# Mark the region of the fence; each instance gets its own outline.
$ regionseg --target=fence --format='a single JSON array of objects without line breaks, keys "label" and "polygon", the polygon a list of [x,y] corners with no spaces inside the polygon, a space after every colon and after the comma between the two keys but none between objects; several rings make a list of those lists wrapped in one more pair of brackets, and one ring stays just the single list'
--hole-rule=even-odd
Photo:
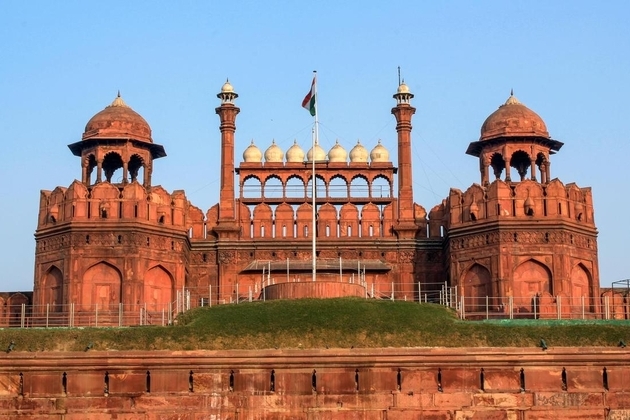
[{"label": "fence", "polygon": [[[462,320],[519,319],[605,319],[630,319],[630,298],[616,293],[596,298],[541,295],[525,297],[460,296],[456,287],[451,287],[446,283],[419,283],[409,284],[368,282],[361,276],[352,276],[344,280],[334,277],[321,276],[316,281],[356,283],[364,287],[366,299],[375,299],[438,304],[452,308]],[[129,305],[121,303],[107,306],[66,304],[41,306],[24,304],[0,307],[0,327],[16,327],[20,328],[37,327],[43,328],[60,327],[110,327],[125,326],[170,325],[175,322],[177,314],[199,307],[221,304],[239,304],[266,300],[265,287],[275,283],[274,279],[267,277],[253,285],[244,286],[237,284],[225,290],[210,286],[202,288],[184,288],[175,292],[174,301],[162,304],[146,303]],[[311,279],[292,278],[289,282],[311,282]]]}]

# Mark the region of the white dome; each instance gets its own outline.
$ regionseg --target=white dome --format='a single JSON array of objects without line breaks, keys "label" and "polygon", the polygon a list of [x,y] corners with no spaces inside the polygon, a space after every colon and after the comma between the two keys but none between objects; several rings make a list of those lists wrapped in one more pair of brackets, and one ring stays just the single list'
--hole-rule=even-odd
[{"label": "white dome", "polygon": [[368,158],[368,152],[366,148],[362,145],[361,144],[359,139],[357,143],[350,152],[350,161],[353,162],[367,162]]},{"label": "white dome", "polygon": [[266,150],[264,154],[265,160],[267,162],[283,162],[284,153],[280,147],[275,144],[275,140],[272,140],[272,143],[270,147]]},{"label": "white dome", "polygon": [[346,150],[339,144],[338,140],[337,140],[335,145],[331,148],[328,154],[328,158],[329,162],[347,162],[347,158],[348,154]]},{"label": "white dome", "polygon": [[313,148],[310,149],[307,154],[307,160],[310,161],[326,161],[326,153],[322,147],[316,142],[314,147],[315,151],[314,156],[313,155]]},{"label": "white dome", "polygon": [[262,159],[263,155],[261,150],[254,144],[254,140],[251,140],[251,143],[246,149],[243,153],[243,158],[244,162],[262,162]]},{"label": "white dome", "polygon": [[285,156],[286,156],[286,161],[289,162],[303,162],[304,160],[305,154],[302,148],[298,145],[296,140],[294,140],[294,144],[288,149]]},{"label": "white dome", "polygon": [[389,151],[381,144],[381,140],[379,139],[377,144],[372,150],[370,153],[370,158],[372,162],[389,162]]}]

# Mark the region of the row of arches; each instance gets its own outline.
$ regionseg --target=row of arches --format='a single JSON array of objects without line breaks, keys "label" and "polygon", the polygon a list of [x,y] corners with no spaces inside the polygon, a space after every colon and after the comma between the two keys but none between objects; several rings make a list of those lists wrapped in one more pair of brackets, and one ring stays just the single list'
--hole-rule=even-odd
[{"label": "row of arches", "polygon": [[97,306],[101,310],[118,310],[119,304],[137,304],[146,305],[147,311],[160,311],[173,301],[174,280],[172,274],[161,265],[157,265],[147,270],[142,277],[142,287],[140,299],[136,302],[125,302],[123,298],[123,276],[121,270],[104,260],[91,266],[84,272],[80,284],[70,286],[80,289],[80,302],[71,302],[67,292],[63,288],[69,286],[64,283],[63,272],[56,266],[51,266],[43,276],[40,286],[42,296],[38,303],[49,306],[49,312],[64,312],[64,305],[71,303],[78,304],[81,311],[94,311]]},{"label": "row of arches", "polygon": [[[532,299],[547,295],[552,296],[558,292],[554,288],[552,272],[546,265],[534,259],[530,259],[518,265],[512,272],[511,286],[514,306],[525,312],[533,312],[532,305]],[[503,307],[506,302],[502,302],[498,285],[488,268],[481,264],[475,262],[462,274],[460,283],[466,304],[466,311],[473,311],[485,310],[488,297],[492,302],[493,307]],[[569,282],[571,289],[562,291],[570,300],[569,304],[577,306],[582,299],[589,299],[593,294],[592,276],[587,268],[582,264],[576,264],[571,270]]]},{"label": "row of arches", "polygon": [[113,151],[106,154],[103,159],[97,159],[96,154],[90,154],[84,157],[83,170],[83,183],[89,185],[93,185],[104,181],[116,183],[125,183],[137,181],[141,168],[143,171],[143,184],[147,185],[150,184],[150,166],[140,154],[133,154],[127,159],[123,159],[120,153]]},{"label": "row of arches", "polygon": [[[382,237],[387,235],[393,223],[392,210],[391,205],[383,206],[378,206],[372,203],[358,206],[351,203],[340,205],[326,203],[318,207],[316,215],[316,235],[321,238],[364,237]],[[246,214],[241,214],[240,220],[244,230],[243,234],[251,238],[305,238],[312,237],[313,221],[312,206],[306,203],[299,205],[292,205],[285,203],[277,205],[270,205],[262,203],[257,205],[246,207]]]},{"label": "row of arches", "polygon": [[[393,182],[380,174],[369,181],[364,175],[356,175],[349,182],[343,175],[334,175],[327,181],[322,177],[316,175],[316,197],[339,198],[361,197],[388,198],[393,197]],[[243,181],[240,187],[240,197],[245,198],[312,198],[312,178],[304,179],[298,175],[293,175],[284,182],[278,176],[269,176],[263,183],[257,176],[250,176]]]}]

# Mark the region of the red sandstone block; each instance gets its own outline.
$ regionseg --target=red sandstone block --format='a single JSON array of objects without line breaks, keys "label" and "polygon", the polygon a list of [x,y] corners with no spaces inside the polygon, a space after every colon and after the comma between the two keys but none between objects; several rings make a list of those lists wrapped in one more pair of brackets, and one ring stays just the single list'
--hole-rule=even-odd
[{"label": "red sandstone block", "polygon": [[401,384],[401,391],[404,392],[412,391],[417,392],[430,393],[437,392],[438,388],[437,375],[438,371],[436,369],[432,370],[406,371],[401,372],[402,379]]},{"label": "red sandstone block", "polygon": [[147,412],[142,418],[146,420],[195,420],[195,413],[188,413],[180,409],[175,410],[171,409],[170,411],[176,411],[176,413],[155,413]]},{"label": "red sandstone block", "polygon": [[146,411],[155,410],[170,409],[173,407],[182,407],[184,411],[194,408],[200,408],[204,407],[206,399],[204,395],[159,395],[145,394],[133,399],[133,408],[137,410],[142,410]]},{"label": "red sandstone block", "polygon": [[481,382],[480,381],[480,370],[466,369],[441,369],[441,381],[443,392],[456,391],[476,391],[480,389]]},{"label": "red sandstone block", "polygon": [[[234,392],[261,393],[270,391],[271,379],[271,369],[268,372],[262,371],[238,370],[240,371],[234,373],[234,386],[233,388]],[[229,381],[229,375],[228,377],[228,383]]]},{"label": "red sandstone block", "polygon": [[151,393],[170,392],[178,392],[185,393],[189,392],[189,386],[190,370],[179,370],[175,371],[167,370],[153,370],[150,375],[151,383]]},{"label": "red sandstone block", "polygon": [[[351,369],[336,371],[327,371],[317,372],[317,377],[318,393],[333,394],[347,394],[356,392],[356,385],[357,373]],[[358,374],[359,386],[363,380],[368,380],[362,376],[360,372]]]},{"label": "red sandstone block", "polygon": [[557,393],[539,392],[535,392],[534,404],[537,406],[551,406],[574,407],[603,407],[604,398],[602,393],[588,393],[566,392]]},{"label": "red sandstone block", "polygon": [[195,413],[194,420],[235,420],[239,419],[237,412],[233,410],[229,410],[209,410],[202,413]]},{"label": "red sandstone block", "polygon": [[281,392],[294,395],[299,394],[312,394],[312,376],[313,370],[302,370],[294,369],[296,370],[276,372],[275,378],[276,380],[276,392]]},{"label": "red sandstone block", "polygon": [[595,409],[581,409],[577,408],[571,409],[567,409],[562,407],[558,407],[554,409],[536,410],[527,410],[523,411],[524,415],[524,420],[541,420],[560,419],[583,420],[600,420],[605,419],[605,408]]},{"label": "red sandstone block", "polygon": [[594,391],[604,391],[603,382],[603,369],[588,368],[576,369],[572,368],[567,370],[567,383],[569,391],[583,391],[587,390]]},{"label": "red sandstone block", "polygon": [[19,375],[15,374],[10,374],[4,373],[6,374],[0,374],[0,396],[18,395]]},{"label": "red sandstone block", "polygon": [[109,394],[124,393],[140,393],[145,392],[147,384],[147,378],[146,371],[139,372],[135,371],[125,371],[109,372]]},{"label": "red sandstone block", "polygon": [[516,392],[520,391],[520,371],[508,370],[490,370],[484,369],[484,389],[486,392],[507,391],[511,391]]},{"label": "red sandstone block", "polygon": [[[391,393],[365,394],[358,393],[354,395],[341,395],[337,396],[337,401],[341,403],[340,408],[349,409],[383,409],[387,407],[391,407],[393,404],[393,398]],[[336,398],[333,395],[332,398]]]},{"label": "red sandstone block", "polygon": [[425,393],[415,393],[410,391],[408,392],[393,393],[394,402],[393,406],[397,408],[418,408],[433,407],[433,394]]},{"label": "red sandstone block", "polygon": [[202,392],[215,393],[228,392],[229,390],[229,372],[226,378],[228,381],[223,381],[224,377],[221,373],[207,372],[194,372],[193,377],[193,386],[194,392],[204,393]]},{"label": "red sandstone block", "polygon": [[111,396],[107,397],[103,396],[97,396],[93,397],[67,397],[63,398],[63,406],[68,413],[85,412],[89,410],[109,410],[113,409],[126,411],[132,409],[133,398],[117,396]]},{"label": "red sandstone block", "polygon": [[464,407],[470,407],[472,404],[472,393],[458,392],[450,393],[445,392],[441,393],[434,393],[434,406],[440,408],[450,407],[460,409]]},{"label": "red sandstone block", "polygon": [[24,382],[24,394],[36,396],[43,395],[62,395],[62,372],[56,373],[35,373],[27,372],[23,374]]},{"label": "red sandstone block", "polygon": [[64,420],[83,420],[87,419],[92,420],[113,420],[112,414],[106,413],[97,413],[91,412],[87,413],[85,412],[83,413],[65,414],[63,417]]},{"label": "red sandstone block", "polygon": [[605,405],[611,408],[630,408],[630,393],[626,392],[609,392],[604,394]]},{"label": "red sandstone block", "polygon": [[547,391],[551,392],[554,391],[558,392],[562,390],[562,368],[554,368],[553,370],[547,369],[532,368],[524,370],[525,376],[525,390]]},{"label": "red sandstone block", "polygon": [[607,369],[609,391],[623,391],[630,392],[630,368],[623,366],[615,366]]},{"label": "red sandstone block", "polygon": [[68,395],[95,395],[100,396],[104,395],[105,383],[105,372],[99,373],[92,373],[72,371],[67,372],[67,391]]},{"label": "red sandstone block", "polygon": [[512,420],[514,417],[512,413],[508,413],[508,411],[492,409],[479,409],[475,410],[461,410],[455,411],[454,420]]},{"label": "red sandstone block", "polygon": [[397,390],[397,381],[398,369],[380,369],[372,368],[369,370],[365,370],[359,369],[359,392],[389,392]]},{"label": "red sandstone block", "polygon": [[509,408],[528,407],[533,406],[534,394],[526,392],[527,393],[478,393],[473,395],[473,405],[477,407],[494,407]]},{"label": "red sandstone block", "polygon": [[625,420],[630,419],[630,409],[620,409],[622,410],[615,409],[611,409],[608,414],[607,420]]}]

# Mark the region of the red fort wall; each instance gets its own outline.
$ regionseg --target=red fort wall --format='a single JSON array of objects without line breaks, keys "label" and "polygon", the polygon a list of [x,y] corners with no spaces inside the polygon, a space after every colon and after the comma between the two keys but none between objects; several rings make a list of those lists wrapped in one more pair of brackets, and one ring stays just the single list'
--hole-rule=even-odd
[{"label": "red fort wall", "polygon": [[526,420],[559,418],[582,419],[626,419],[630,417],[630,357],[625,349],[595,348],[551,348],[544,352],[540,349],[452,348],[389,349],[354,349],[158,352],[14,353],[5,355],[0,370],[0,416],[4,418],[73,420],[78,419],[326,419],[503,419]]}]

